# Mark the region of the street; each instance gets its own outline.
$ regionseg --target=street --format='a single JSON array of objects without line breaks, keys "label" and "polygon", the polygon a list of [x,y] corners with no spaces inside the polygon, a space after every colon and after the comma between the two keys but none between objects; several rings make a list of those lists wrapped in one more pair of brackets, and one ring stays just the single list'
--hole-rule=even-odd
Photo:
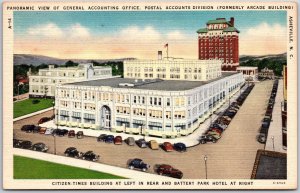
[{"label": "street", "polygon": [[[123,145],[106,144],[102,142],[97,142],[95,137],[85,137],[82,139],[63,137],[56,137],[56,150],[58,155],[63,155],[65,149],[72,146],[83,152],[93,150],[96,154],[100,155],[100,162],[110,165],[116,166],[125,167],[128,160],[134,158],[141,158],[146,163],[151,165],[149,172],[154,173],[153,169],[155,164],[169,164],[183,172],[183,178],[190,179],[205,179],[206,176],[204,156],[207,155],[207,175],[208,179],[250,179],[251,174],[257,150],[264,148],[264,145],[257,142],[256,137],[267,106],[267,102],[273,85],[273,81],[263,81],[256,84],[254,88],[226,130],[223,134],[221,139],[215,144],[210,143],[189,148],[187,152],[183,153],[175,152],[165,152],[161,149],[157,150],[151,150],[150,148],[142,149],[136,146],[129,146],[123,142]],[[53,111],[50,111],[22,120],[14,122],[14,132],[17,139],[33,141],[33,143],[42,142],[49,146],[49,153],[54,153],[54,137],[50,135],[35,134],[22,132],[20,129],[24,124],[36,124],[41,117],[49,116],[53,115]],[[115,132],[113,135],[117,135]]]}]

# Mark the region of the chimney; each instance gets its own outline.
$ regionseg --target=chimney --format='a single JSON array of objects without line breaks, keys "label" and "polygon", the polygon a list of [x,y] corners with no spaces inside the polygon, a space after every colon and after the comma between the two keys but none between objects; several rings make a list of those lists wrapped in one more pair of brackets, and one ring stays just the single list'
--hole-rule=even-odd
[{"label": "chimney", "polygon": [[158,51],[158,60],[162,60],[162,51]]},{"label": "chimney", "polygon": [[233,28],[234,26],[234,17],[231,17],[230,19],[230,23],[232,26]]}]

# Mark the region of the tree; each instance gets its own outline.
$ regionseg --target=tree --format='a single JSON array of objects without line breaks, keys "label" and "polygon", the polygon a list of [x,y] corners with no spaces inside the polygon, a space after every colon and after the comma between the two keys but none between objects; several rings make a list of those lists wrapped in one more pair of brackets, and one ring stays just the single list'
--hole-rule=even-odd
[{"label": "tree", "polygon": [[65,67],[71,67],[78,66],[78,63],[74,63],[74,62],[70,60],[65,63]]}]

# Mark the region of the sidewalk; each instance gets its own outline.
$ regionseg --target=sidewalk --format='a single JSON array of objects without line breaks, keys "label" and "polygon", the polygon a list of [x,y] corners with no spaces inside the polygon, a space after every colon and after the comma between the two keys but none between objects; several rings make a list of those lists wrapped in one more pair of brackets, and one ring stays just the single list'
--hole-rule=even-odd
[{"label": "sidewalk", "polygon": [[283,81],[284,80],[280,79],[278,84],[278,88],[276,96],[275,101],[274,107],[272,115],[272,121],[271,121],[268,133],[267,142],[266,140],[265,150],[274,151],[278,152],[287,153],[287,151],[282,148],[282,126],[281,107],[281,103],[283,100]]},{"label": "sidewalk", "polygon": [[17,100],[13,102],[17,102],[28,99],[29,97],[29,93],[24,93],[26,94],[17,95],[12,98],[18,99]]},{"label": "sidewalk", "polygon": [[13,119],[13,122],[23,119],[36,115],[46,112],[52,110],[53,112],[53,107],[49,107],[49,108],[44,109],[33,113],[27,114],[23,116],[18,117]]},{"label": "sidewalk", "polygon": [[[202,123],[198,129],[197,129],[191,134],[187,136],[183,136],[179,138],[171,139],[164,139],[162,138],[145,136],[145,141],[155,140],[159,143],[169,142],[172,143],[176,143],[181,142],[185,144],[188,147],[194,146],[199,144],[199,137],[203,135],[206,131],[212,122],[218,118],[218,114],[219,114],[228,108],[229,104],[228,99],[218,110],[214,112],[212,116],[207,119]],[[72,128],[64,126],[59,126],[60,129],[74,130],[75,132],[79,131],[83,131],[85,135],[90,136],[97,137],[101,134],[106,134],[122,136],[123,139],[126,139],[128,137],[132,137],[136,140],[137,140],[144,137],[142,136],[123,133],[113,133],[109,131],[99,130],[86,129],[76,128]],[[52,119],[52,121],[47,122],[40,125],[40,126],[49,128],[57,128]],[[230,99],[230,103],[231,103],[236,100],[239,95],[240,95],[240,91],[237,91]],[[245,85],[241,90],[242,93],[247,87],[247,85]]]}]

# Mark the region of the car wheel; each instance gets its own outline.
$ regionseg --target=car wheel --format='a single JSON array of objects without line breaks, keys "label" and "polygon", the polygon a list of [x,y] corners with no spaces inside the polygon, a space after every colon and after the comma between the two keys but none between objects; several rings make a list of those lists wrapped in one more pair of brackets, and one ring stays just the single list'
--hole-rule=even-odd
[{"label": "car wheel", "polygon": [[142,168],[142,170],[144,173],[147,169],[146,168]]},{"label": "car wheel", "polygon": [[64,153],[66,154],[64,155],[68,157],[70,155],[68,153]]},{"label": "car wheel", "polygon": [[133,166],[129,166],[129,169],[133,170],[135,168]]},{"label": "car wheel", "polygon": [[205,144],[206,142],[203,140],[200,141],[201,144]]},{"label": "car wheel", "polygon": [[211,141],[214,143],[218,142],[214,139],[214,140]]},{"label": "car wheel", "polygon": [[159,172],[159,175],[163,175],[163,173],[161,172]]},{"label": "car wheel", "polygon": [[85,157],[82,157],[83,160],[85,160]]},{"label": "car wheel", "polygon": [[35,151],[38,149],[34,148],[32,149]]}]

